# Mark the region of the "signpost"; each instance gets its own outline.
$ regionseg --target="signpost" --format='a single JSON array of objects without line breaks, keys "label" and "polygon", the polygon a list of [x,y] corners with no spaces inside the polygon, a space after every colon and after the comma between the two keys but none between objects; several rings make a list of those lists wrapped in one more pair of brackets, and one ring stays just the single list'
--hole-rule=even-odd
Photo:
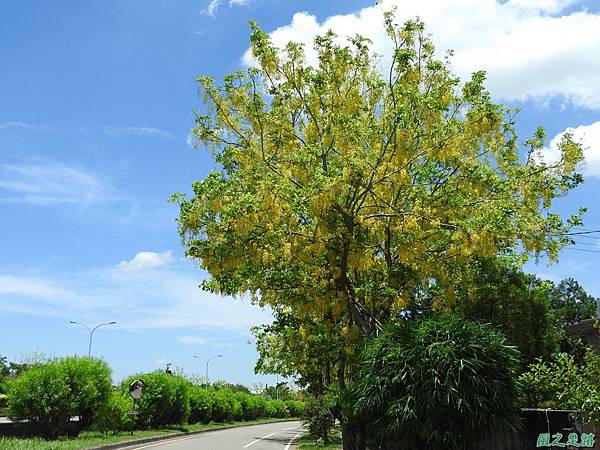
[{"label": "signpost", "polygon": [[[145,388],[145,383],[141,380],[134,380],[129,387],[129,393],[133,400],[134,405],[133,410],[128,412],[128,415],[132,415],[132,416],[136,417],[139,413],[137,409],[137,401],[143,396]],[[133,434],[133,427],[131,430],[131,434]]]}]

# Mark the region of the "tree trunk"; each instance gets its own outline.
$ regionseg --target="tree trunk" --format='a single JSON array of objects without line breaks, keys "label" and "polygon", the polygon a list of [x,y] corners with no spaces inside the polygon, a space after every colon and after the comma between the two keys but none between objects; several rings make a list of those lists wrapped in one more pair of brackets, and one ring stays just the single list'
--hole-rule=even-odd
[{"label": "tree trunk", "polygon": [[366,450],[365,437],[361,426],[355,422],[351,422],[344,418],[342,424],[342,436],[343,450]]},{"label": "tree trunk", "polygon": [[[362,431],[361,426],[344,415],[343,407],[342,409],[341,416],[342,441],[343,445],[343,450],[365,450],[366,448]],[[338,374],[338,383],[341,395],[343,396],[346,391],[346,382],[345,378],[346,374],[346,363],[343,351],[341,351],[339,355]]]}]

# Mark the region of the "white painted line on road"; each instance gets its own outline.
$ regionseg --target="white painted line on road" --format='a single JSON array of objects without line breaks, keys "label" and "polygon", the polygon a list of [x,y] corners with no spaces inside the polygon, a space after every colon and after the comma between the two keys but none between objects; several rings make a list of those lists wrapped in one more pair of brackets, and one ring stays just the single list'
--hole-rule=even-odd
[{"label": "white painted line on road", "polygon": [[282,431],[286,431],[296,429],[300,427],[298,426],[293,426],[295,427],[291,427],[283,429],[282,430]]},{"label": "white painted line on road", "polygon": [[262,437],[244,446],[243,448],[247,448],[260,441],[276,434],[278,432],[274,432],[270,434]]},{"label": "white painted line on road", "polygon": [[294,440],[300,436],[301,434],[300,432],[293,437],[291,439],[287,444],[284,450],[289,450]]},{"label": "white painted line on road", "polygon": [[[179,438],[167,439],[143,446],[134,448],[131,450],[140,450],[157,446],[169,444],[175,442],[197,438],[201,435],[196,433],[195,435]],[[210,431],[205,434],[216,434],[224,432],[229,430],[216,430],[214,431]]]}]

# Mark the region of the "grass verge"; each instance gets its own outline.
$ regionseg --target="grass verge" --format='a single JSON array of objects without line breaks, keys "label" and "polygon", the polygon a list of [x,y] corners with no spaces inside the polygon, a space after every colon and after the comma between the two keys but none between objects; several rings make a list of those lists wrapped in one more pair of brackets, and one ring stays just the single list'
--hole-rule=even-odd
[{"label": "grass verge", "polygon": [[176,426],[154,430],[141,430],[130,433],[120,433],[116,435],[104,435],[98,432],[83,432],[76,438],[72,438],[62,437],[56,440],[47,440],[40,438],[28,438],[0,437],[0,449],[5,450],[77,450],[104,445],[144,438],[167,435],[182,432],[189,432],[201,430],[219,429],[226,426],[278,422],[285,419],[259,419],[254,421],[246,421],[223,423],[196,424],[177,427]]},{"label": "grass verge", "polygon": [[332,431],[331,436],[331,444],[325,445],[314,437],[310,435],[303,435],[300,439],[296,441],[300,450],[338,450],[342,449],[342,444],[341,433],[338,427]]}]

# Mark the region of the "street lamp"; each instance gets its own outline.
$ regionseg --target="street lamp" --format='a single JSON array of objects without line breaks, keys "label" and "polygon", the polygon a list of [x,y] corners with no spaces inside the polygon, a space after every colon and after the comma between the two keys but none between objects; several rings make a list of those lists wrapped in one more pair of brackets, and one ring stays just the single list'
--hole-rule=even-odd
[{"label": "street lamp", "polygon": [[[209,372],[209,362],[214,359],[219,358],[223,356],[222,354],[218,354],[220,355],[216,355],[210,358],[206,361],[206,384],[209,385],[209,380],[208,376]],[[194,358],[198,358],[200,356],[194,355],[193,356]]]},{"label": "street lamp", "polygon": [[71,324],[77,325],[81,326],[85,328],[90,332],[89,341],[88,357],[91,357],[92,340],[94,331],[99,327],[109,325],[116,324],[116,322],[114,321],[103,323],[96,325],[92,328],[85,324],[80,323],[75,321],[70,321]]}]

